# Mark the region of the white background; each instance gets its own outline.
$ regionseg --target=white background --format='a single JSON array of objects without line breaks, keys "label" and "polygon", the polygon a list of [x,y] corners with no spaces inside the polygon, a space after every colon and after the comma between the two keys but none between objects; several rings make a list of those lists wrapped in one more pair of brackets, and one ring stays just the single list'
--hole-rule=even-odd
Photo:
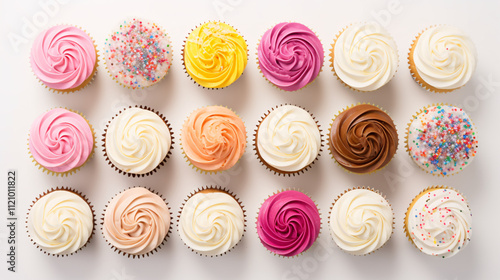
[{"label": "white background", "polygon": [[[2,279],[284,279],[498,279],[499,241],[498,198],[500,194],[498,164],[498,113],[500,81],[499,62],[499,1],[404,1],[392,7],[389,1],[289,1],[223,0],[191,1],[70,1],[52,8],[48,16],[38,1],[1,1],[0,9],[1,50],[0,171],[0,210],[1,214],[0,239],[0,274]],[[90,244],[75,255],[62,259],[44,255],[29,242],[24,227],[17,228],[18,264],[16,273],[7,272],[5,260],[7,238],[6,219],[6,173],[9,168],[18,169],[18,226],[24,225],[25,214],[31,201],[44,190],[57,186],[72,187],[88,195],[100,219],[105,202],[120,191],[134,185],[148,186],[163,194],[175,213],[190,191],[207,184],[219,184],[235,192],[241,199],[247,211],[247,231],[238,246],[227,255],[216,258],[201,257],[188,250],[179,237],[174,223],[170,237],[161,250],[146,259],[129,259],[114,252],[105,244],[99,225]],[[362,176],[349,174],[336,165],[325,148],[312,169],[297,177],[285,178],[274,175],[261,166],[253,152],[253,131],[261,115],[272,106],[284,103],[296,104],[310,109],[325,130],[336,112],[355,102],[372,102],[386,109],[397,125],[400,138],[398,153],[386,169],[375,174]],[[154,21],[167,30],[173,40],[174,62],[167,77],[151,89],[136,92],[119,87],[106,73],[102,60],[94,83],[80,92],[66,95],[51,93],[38,84],[29,67],[29,51],[35,34],[59,22],[83,26],[93,37],[101,51],[106,37],[121,20],[139,16]],[[150,106],[164,114],[173,125],[175,140],[172,158],[155,175],[144,178],[130,178],[117,173],[106,164],[100,147],[87,165],[74,175],[64,178],[44,174],[30,161],[27,150],[28,131],[32,121],[50,108],[64,106],[84,113],[100,135],[106,122],[122,107],[135,104]],[[327,60],[317,80],[305,89],[295,93],[279,91],[266,82],[257,69],[255,52],[258,40],[266,29],[281,21],[297,21],[308,25],[320,36],[326,55],[336,33],[351,22],[378,20],[394,37],[399,49],[399,69],[393,80],[380,90],[370,93],[356,93],[345,88],[334,78]],[[447,102],[460,105],[467,111],[477,126],[480,146],[477,159],[460,174],[447,178],[438,178],[419,170],[406,153],[404,145],[404,129],[412,114],[424,106],[436,102]],[[469,200],[474,214],[472,243],[452,259],[441,259],[425,255],[412,246],[403,233],[403,216],[410,201],[422,189],[433,184],[445,184],[461,190]],[[470,35],[478,50],[478,65],[474,77],[464,88],[449,94],[431,94],[419,87],[412,79],[407,68],[407,53],[413,38],[420,31],[431,24],[453,24]],[[229,106],[243,118],[248,128],[248,147],[242,160],[233,170],[217,176],[198,174],[188,166],[180,151],[179,134],[183,121],[191,111],[201,106],[218,104]],[[327,228],[328,210],[335,197],[348,188],[361,185],[371,186],[386,194],[395,211],[395,229],[391,240],[379,251],[366,257],[354,257],[340,251],[332,242]],[[249,61],[243,76],[227,89],[208,91],[194,85],[183,71],[180,54],[183,40],[194,26],[209,19],[223,19],[240,30],[249,45]],[[288,187],[300,188],[312,196],[319,205],[322,215],[322,232],[314,246],[299,258],[285,259],[269,254],[260,243],[255,230],[255,217],[260,204],[271,192]],[[27,20],[39,30],[33,34],[22,34]],[[14,35],[20,41],[16,47],[10,40]]]}]

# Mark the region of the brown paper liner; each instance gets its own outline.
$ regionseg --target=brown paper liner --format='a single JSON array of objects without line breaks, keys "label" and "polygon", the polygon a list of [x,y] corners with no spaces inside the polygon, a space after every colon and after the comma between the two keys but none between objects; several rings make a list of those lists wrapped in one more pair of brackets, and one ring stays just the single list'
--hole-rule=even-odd
[{"label": "brown paper liner", "polygon": [[215,255],[210,255],[204,254],[194,250],[190,247],[183,241],[184,245],[193,252],[200,256],[205,257],[220,257],[227,254],[237,246],[243,238],[245,234],[246,230],[246,226],[247,220],[246,211],[239,198],[236,197],[236,194],[223,187],[215,185],[208,185],[197,189],[192,192],[191,191],[185,200],[183,201],[177,216],[177,231],[180,237],[179,229],[180,227],[179,223],[181,214],[184,207],[187,201],[194,196],[199,193],[210,193],[221,192],[230,195],[240,206],[243,212],[244,220],[244,227],[243,234],[239,241],[231,248],[227,251],[221,254]]},{"label": "brown paper liner", "polygon": [[292,105],[286,103],[284,104],[278,105],[272,108],[265,113],[264,114],[259,121],[254,132],[254,149],[255,153],[261,164],[267,168],[267,169],[275,174],[282,176],[294,176],[299,175],[306,172],[310,167],[311,169],[313,165],[317,160],[323,150],[323,145],[324,139],[321,128],[316,119],[308,110],[300,106],[293,105],[302,109],[308,112],[315,121],[319,131],[320,135],[321,145],[318,154],[314,160],[310,164],[299,170],[294,172],[284,171],[278,169],[268,164],[261,156],[259,152],[257,143],[258,139],[258,131],[261,124],[264,119],[276,108],[286,105]]},{"label": "brown paper liner", "polygon": [[[284,90],[277,86],[266,78],[262,72],[260,66],[260,64],[258,56],[258,48],[260,44],[262,38],[264,34],[259,38],[259,40],[256,49],[256,54],[255,52],[257,66],[261,75],[265,78],[266,81],[274,87],[281,91],[286,92],[297,92],[308,87],[311,84],[317,79],[322,71],[323,71],[324,58],[323,56],[323,60],[321,64],[322,65],[318,74],[314,79],[304,86],[303,87],[293,91]],[[316,32],[307,26],[310,30],[314,32],[319,41],[321,42],[321,40]],[[267,30],[271,29],[275,26],[280,23],[275,24],[266,30],[264,33],[268,31]],[[288,23],[294,23],[294,21],[288,21]]]},{"label": "brown paper liner", "polygon": [[[397,49],[395,50],[398,58],[398,65],[394,74],[388,82],[384,85],[377,89],[373,90],[367,90],[369,91],[364,90],[360,90],[352,87],[347,84],[336,74],[334,66],[334,51],[336,42],[342,33],[352,25],[353,24],[349,24],[341,30],[340,29],[339,33],[335,36],[333,44],[331,44],[330,55],[329,53],[330,58],[329,60],[332,71],[335,78],[343,84],[343,86],[347,88],[356,92],[372,92],[378,90],[389,83],[392,80],[396,74],[399,68],[399,54]],[[394,40],[394,38],[390,37]]]},{"label": "brown paper liner", "polygon": [[[107,71],[109,76],[111,77],[113,81],[120,85],[124,88],[135,90],[139,90],[149,88],[155,85],[156,85],[167,76],[169,72],[172,65],[174,51],[172,45],[172,41],[170,37],[161,26],[157,25],[156,22],[144,20],[147,22],[151,24],[155,24],[160,29],[162,33],[166,34],[167,40],[169,41],[170,47],[170,51],[172,55],[172,59],[165,75],[160,78],[154,83],[148,86],[143,86],[134,88],[124,84],[118,81],[111,73],[107,65],[108,63],[106,58],[104,55],[105,67],[106,71]],[[107,53],[105,49],[103,53]],[[142,19],[135,18],[135,19],[140,20]],[[128,20],[132,20],[134,19],[130,19]]]},{"label": "brown paper liner", "polygon": [[218,88],[216,87],[206,87],[201,85],[193,79],[189,73],[188,74],[184,59],[185,51],[185,47],[187,40],[189,36],[194,30],[203,25],[210,22],[216,22],[223,23],[229,25],[244,39],[247,46],[247,63],[248,61],[248,43],[247,41],[240,32],[239,30],[232,25],[224,21],[218,20],[211,20],[207,21],[202,22],[204,23],[199,24],[193,28],[191,30],[183,42],[181,53],[182,53],[182,57],[181,58],[183,67],[186,74],[191,80],[195,84],[202,88],[209,90],[217,90],[226,88],[231,85],[239,79],[244,74],[244,70],[242,73],[238,79],[237,79],[227,86]]},{"label": "brown paper liner", "polygon": [[[356,106],[366,104],[374,106],[378,108],[388,115],[391,116],[387,113],[388,112],[379,106],[371,103],[366,103],[364,102],[362,103],[359,102],[355,104],[352,104],[341,111],[340,111],[335,115],[330,124],[330,128],[327,135],[328,149],[332,159],[334,159],[336,164],[349,174],[363,175],[372,174],[381,170],[382,170],[388,166],[392,160],[396,155],[399,144],[399,134],[398,137],[398,142],[396,148],[396,150],[393,156],[389,162],[384,166],[383,167],[370,172],[364,173],[359,173],[353,172],[345,168],[337,162],[337,161],[333,155],[332,151],[333,147],[332,147],[330,139],[331,135],[331,128],[335,119],[343,112],[352,108]],[[394,126],[397,129],[396,125],[393,120],[393,122]]]},{"label": "brown paper liner", "polygon": [[[182,152],[182,154],[186,161],[192,169],[194,169],[198,172],[202,174],[214,174],[221,173],[234,167],[234,165],[224,170],[215,170],[217,171],[209,170],[205,170],[198,167],[192,163],[186,154],[182,146],[182,127],[181,129],[180,144]],[[242,121],[244,123],[243,119],[233,110],[230,108],[226,106],[220,105],[207,105],[194,110],[190,113],[184,122],[183,127],[193,112],[201,108],[216,106],[224,107],[230,110],[238,116]],[[235,165],[240,161],[244,154],[241,155],[239,160],[235,163]],[[246,141],[245,150],[248,143],[248,141],[246,138]],[[247,138],[247,135],[244,136]],[[246,129],[246,124],[245,127]]]},{"label": "brown paper liner", "polygon": [[[172,223],[173,218],[173,214],[170,207],[168,203],[162,195],[148,187],[138,186],[133,186],[119,192],[114,195],[106,204],[103,210],[101,220],[101,232],[103,237],[105,241],[112,250],[123,256],[127,256],[127,258],[138,259],[148,257],[152,255],[156,252],[162,247],[169,237],[171,233],[173,222]],[[161,244],[160,244],[153,250],[146,253],[137,255],[131,254],[124,252],[117,248],[107,240],[104,234],[104,219],[106,211],[112,199],[121,193],[128,190],[134,188],[144,188],[148,190],[152,193],[160,197],[165,203],[168,209],[171,218],[170,221],[169,229]]]},{"label": "brown paper liner", "polygon": [[322,232],[321,233],[322,227],[322,222],[321,222],[320,227],[320,231],[317,236],[316,239],[311,246],[307,249],[296,255],[290,256],[284,256],[273,252],[268,249],[263,245],[259,235],[257,227],[258,227],[257,220],[258,222],[258,216],[260,212],[260,210],[264,202],[271,197],[279,193],[286,191],[297,191],[302,193],[306,195],[313,201],[316,206],[321,221],[321,212],[319,207],[317,203],[305,192],[299,189],[293,188],[289,188],[283,189],[282,187],[282,189],[274,192],[261,202],[255,219],[255,228],[256,234],[263,247],[271,254],[278,257],[282,258],[289,259],[295,258],[301,256],[313,247],[314,243],[316,243],[318,239]]},{"label": "brown paper liner", "polygon": [[[89,201],[85,195],[78,191],[72,188],[66,187],[56,187],[45,191],[33,200],[29,207],[26,217],[25,223],[26,225],[26,231],[28,235],[29,240],[43,253],[51,256],[60,257],[67,257],[77,253],[81,250],[86,247],[91,240],[94,235],[96,224],[96,217],[95,212],[93,206]],[[48,194],[55,191],[65,191],[73,193],[77,195],[85,201],[89,206],[92,213],[93,224],[93,228],[91,233],[86,243],[81,247],[74,252],[67,254],[54,254],[47,252],[43,249],[38,246],[36,242],[32,239],[30,233],[28,229],[28,219],[31,209],[39,199]]]},{"label": "brown paper liner", "polygon": [[[103,144],[102,144],[104,156],[108,164],[116,171],[121,174],[126,175],[129,177],[142,177],[152,175],[160,169],[160,167],[164,165],[170,157],[172,153],[171,151],[174,147],[174,138],[172,130],[170,124],[164,116],[157,111],[149,107],[140,105],[136,105],[134,106],[130,106],[125,108],[121,110],[106,124],[106,129],[105,127],[104,132],[102,135],[102,140]],[[159,163],[157,167],[149,172],[141,174],[132,173],[124,171],[115,166],[109,158],[106,151],[106,138],[107,130],[112,120],[117,117],[124,111],[129,108],[138,108],[150,111],[158,115],[164,122],[168,128],[170,133],[171,141],[170,149],[164,159]]]},{"label": "brown paper liner", "polygon": [[354,254],[341,248],[341,247],[336,244],[339,249],[344,252],[350,255],[357,256],[366,256],[376,252],[377,251],[384,247],[389,241],[391,239],[394,232],[395,226],[394,210],[393,210],[392,206],[387,199],[385,195],[384,195],[379,191],[374,189],[374,188],[362,186],[358,186],[356,187],[350,188],[346,190],[339,195],[337,197],[332,204],[330,208],[328,220],[328,226],[330,233],[331,236],[333,236],[333,233],[330,226],[331,214],[333,207],[335,204],[342,196],[350,191],[358,189],[368,190],[376,193],[383,197],[384,200],[388,203],[391,208],[393,216],[392,230],[391,235],[387,241],[381,246],[373,251],[370,252],[366,254],[360,255]]},{"label": "brown paper liner", "polygon": [[77,172],[78,171],[84,166],[85,166],[89,159],[93,158],[97,145],[96,142],[96,137],[95,132],[92,126],[88,120],[87,120],[83,114],[75,110],[69,109],[65,107],[56,107],[46,111],[48,112],[54,109],[58,108],[62,108],[79,115],[85,119],[85,120],[89,126],[92,132],[93,138],[93,147],[91,152],[86,160],[82,165],[65,172],[60,172],[52,171],[46,168],[37,162],[34,158],[29,148],[29,133],[28,136],[28,144],[27,142],[28,151],[31,161],[43,172],[53,176],[60,176],[62,177],[70,175]]}]

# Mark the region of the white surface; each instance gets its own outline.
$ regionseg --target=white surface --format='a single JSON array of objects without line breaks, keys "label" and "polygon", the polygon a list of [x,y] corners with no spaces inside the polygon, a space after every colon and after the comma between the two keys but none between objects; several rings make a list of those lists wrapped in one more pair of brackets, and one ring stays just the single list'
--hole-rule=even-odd
[{"label": "white surface", "polygon": [[[500,83],[498,37],[500,1],[402,1],[398,10],[383,22],[398,44],[400,60],[399,71],[390,83],[374,93],[356,93],[346,89],[334,78],[327,61],[318,79],[306,89],[295,93],[279,92],[262,78],[255,63],[256,43],[265,30],[277,22],[291,20],[304,23],[317,32],[326,49],[340,29],[352,22],[371,20],[389,7],[387,1],[289,1],[284,5],[269,1],[231,0],[185,1],[160,4],[149,1],[120,1],[101,3],[97,1],[74,1],[58,6],[59,11],[50,16],[43,28],[60,23],[70,23],[86,28],[102,50],[105,37],[122,19],[137,16],[153,20],[165,28],[173,40],[174,62],[169,74],[160,84],[146,91],[133,92],[116,85],[106,73],[101,59],[97,78],[91,86],[76,94],[62,95],[51,93],[39,85],[31,73],[28,58],[33,36],[15,52],[7,37],[9,33],[21,34],[23,20],[43,11],[38,1],[2,1],[0,9],[1,47],[1,138],[0,245],[0,279],[195,279],[381,279],[498,279],[499,248],[499,224],[496,215],[499,195],[498,148],[498,112]],[[173,211],[177,212],[183,200],[189,192],[204,185],[217,183],[226,186],[240,197],[247,211],[247,231],[239,245],[230,254],[216,258],[201,257],[188,250],[179,237],[175,226],[165,246],[152,256],[142,259],[128,259],[112,251],[104,241],[99,226],[91,243],[82,251],[68,258],[54,258],[42,254],[28,240],[24,228],[18,228],[18,272],[14,274],[6,271],[5,255],[7,231],[5,226],[6,200],[6,172],[8,168],[18,169],[18,217],[23,223],[30,201],[47,188],[61,185],[73,187],[88,195],[100,218],[105,203],[119,191],[134,185],[143,185],[156,189],[166,197]],[[385,108],[397,123],[400,140],[398,154],[386,169],[375,174],[361,176],[349,174],[337,166],[324,148],[319,160],[306,174],[290,178],[278,177],[262,167],[252,151],[253,131],[261,115],[272,106],[287,102],[305,107],[313,113],[325,131],[336,111],[355,102],[372,102]],[[130,178],[117,173],[107,165],[99,148],[91,161],[77,173],[67,178],[53,177],[40,172],[29,159],[26,145],[29,126],[34,118],[52,107],[63,106],[84,112],[100,135],[105,123],[122,107],[135,104],[151,106],[164,114],[172,124],[176,136],[172,158],[155,175],[144,178]],[[404,129],[412,114],[422,107],[435,102],[447,102],[463,106],[477,125],[480,149],[474,162],[460,174],[449,178],[438,178],[418,170],[404,150]],[[403,216],[410,201],[421,189],[434,184],[445,184],[456,188],[466,194],[472,208],[474,230],[471,243],[460,253],[451,259],[440,259],[422,254],[408,242],[403,232]],[[425,27],[440,23],[453,24],[465,30],[476,44],[479,57],[477,70],[472,80],[463,88],[451,94],[431,94],[424,91],[411,79],[407,65],[407,51],[414,36]],[[192,110],[208,104],[221,104],[233,108],[244,120],[248,129],[248,148],[238,167],[217,176],[199,174],[192,170],[181,155],[179,134],[183,121]],[[198,87],[186,77],[181,64],[181,43],[194,26],[208,19],[220,19],[221,15],[241,31],[249,45],[249,62],[244,75],[226,90],[208,91]],[[385,247],[370,256],[354,257],[342,252],[331,241],[327,226],[329,208],[335,197],[347,188],[355,185],[369,185],[385,193],[395,212],[395,230],[392,238]],[[285,259],[269,254],[260,243],[254,227],[256,213],[262,200],[274,191],[286,187],[302,188],[316,200],[321,210],[323,226],[318,242],[307,252],[298,258]],[[223,5],[230,10],[218,14],[215,5]],[[293,274],[299,267],[303,274]],[[497,84],[488,83],[489,78]]]}]

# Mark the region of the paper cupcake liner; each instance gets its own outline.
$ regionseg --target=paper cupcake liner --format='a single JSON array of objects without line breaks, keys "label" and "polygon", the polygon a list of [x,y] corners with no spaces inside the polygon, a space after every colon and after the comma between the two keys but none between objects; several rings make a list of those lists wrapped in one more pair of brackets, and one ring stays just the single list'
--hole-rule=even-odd
[{"label": "paper cupcake liner", "polygon": [[[29,207],[26,217],[25,223],[26,225],[26,231],[28,235],[28,239],[43,253],[51,256],[60,257],[67,257],[77,253],[87,246],[87,244],[91,241],[93,236],[94,236],[96,224],[96,217],[95,212],[93,206],[89,201],[87,197],[80,192],[72,188],[66,187],[56,187],[45,191],[33,200]],[[39,247],[37,243],[32,238],[28,229],[28,217],[32,207],[34,206],[36,202],[44,196],[55,191],[67,191],[75,194],[82,198],[86,202],[90,208],[92,213],[93,223],[93,228],[91,233],[87,241],[84,245],[74,252],[67,254],[54,254],[47,252],[43,249]]]},{"label": "paper cupcake liner", "polygon": [[227,254],[231,251],[240,243],[244,236],[246,231],[247,218],[246,211],[239,198],[236,197],[236,194],[228,190],[227,188],[215,185],[208,185],[197,189],[192,192],[191,191],[185,200],[183,201],[177,216],[177,231],[180,237],[179,229],[180,227],[179,223],[181,214],[184,207],[188,200],[195,195],[199,193],[216,192],[220,192],[225,193],[229,195],[238,203],[241,208],[243,212],[244,220],[244,225],[243,234],[239,241],[231,248],[225,252],[217,255],[210,255],[204,254],[194,250],[188,245],[183,241],[184,245],[193,252],[200,256],[205,257],[220,257]]},{"label": "paper cupcake liner", "polygon": [[[331,128],[335,119],[343,112],[356,106],[365,104],[374,106],[378,108],[388,115],[390,116],[387,112],[387,111],[382,108],[379,106],[372,103],[368,103],[362,102],[364,103],[357,102],[359,103],[353,104],[340,111],[336,114],[335,115],[331,122],[329,126],[330,128],[328,131],[327,135],[328,149],[332,159],[334,159],[336,164],[349,174],[362,175],[367,175],[372,174],[385,169],[396,156],[397,154],[399,143],[399,134],[398,137],[398,143],[396,143],[396,150],[393,156],[389,162],[384,166],[383,167],[370,172],[364,173],[359,173],[353,172],[345,168],[340,164],[338,162],[333,155],[332,150],[333,148],[330,142],[331,132]],[[393,120],[394,127],[397,129],[396,123],[394,123],[394,121],[391,116],[392,121]]]},{"label": "paper cupcake liner", "polygon": [[[419,115],[425,111],[423,110],[425,110],[431,107],[438,106],[453,106],[453,105],[446,103],[434,103],[432,104],[424,107],[418,111],[413,115],[412,116],[411,120],[407,124],[407,126],[405,132],[405,145],[406,151],[414,163],[422,170],[429,174],[440,177],[447,177],[452,176],[461,172],[462,170],[459,171],[451,174],[443,175],[439,173],[438,174],[434,173],[431,173],[423,168],[421,165],[415,163],[410,152],[408,140],[410,127],[412,123],[417,117]],[[472,120],[470,121],[474,124]],[[477,135],[477,130],[476,133]],[[476,147],[478,146],[477,144]]]},{"label": "paper cupcake liner", "polygon": [[[117,193],[112,197],[108,201],[105,206],[102,213],[101,221],[100,226],[101,224],[101,230],[102,236],[107,244],[113,251],[118,253],[119,255],[126,256],[133,259],[137,258],[138,259],[148,257],[152,255],[156,252],[162,247],[169,237],[171,233],[173,222],[172,223],[173,215],[170,207],[168,203],[163,196],[156,191],[148,187],[140,186],[133,186],[123,190]],[[124,252],[117,248],[109,242],[104,234],[104,220],[106,211],[112,199],[121,193],[132,188],[144,188],[155,194],[161,198],[165,203],[168,209],[171,218],[170,220],[169,229],[166,235],[161,243],[155,248],[147,253],[135,255]]]},{"label": "paper cupcake liner", "polygon": [[289,191],[291,190],[300,192],[308,196],[314,203],[318,211],[318,213],[320,217],[320,222],[321,220],[321,216],[322,216],[320,209],[316,201],[311,198],[308,194],[300,189],[294,188],[282,188],[282,189],[274,192],[261,202],[255,218],[255,229],[257,237],[261,243],[264,248],[271,254],[278,257],[287,259],[291,259],[296,258],[303,255],[306,252],[310,250],[320,237],[322,228],[323,226],[321,221],[320,223],[320,230],[317,237],[316,238],[312,245],[307,249],[296,255],[290,256],[284,256],[277,253],[273,252],[266,248],[262,242],[258,233],[258,225],[257,223],[260,210],[264,202],[272,196],[282,192],[285,191]]},{"label": "paper cupcake liner", "polygon": [[[151,24],[155,24],[161,31],[161,32],[165,34],[171,46],[171,50],[170,50],[172,57],[172,59],[165,75],[160,78],[154,83],[148,86],[143,86],[135,88],[131,87],[120,82],[112,75],[107,64],[108,64],[107,60],[104,56],[105,68],[108,74],[112,79],[114,81],[119,85],[120,85],[124,88],[130,89],[133,90],[140,90],[153,87],[154,86],[161,82],[168,74],[172,65],[173,60],[174,50],[172,46],[172,42],[171,38],[167,32],[165,32],[165,29],[157,24],[153,21],[143,20]],[[127,19],[127,21],[135,19],[140,20],[142,20],[138,18],[135,18],[131,19]],[[103,51],[104,55],[106,52],[106,46]]]},{"label": "paper cupcake liner", "polygon": [[425,82],[419,74],[414,63],[413,57],[414,51],[415,49],[420,36],[427,30],[430,28],[435,27],[440,25],[433,25],[426,28],[418,34],[412,42],[408,55],[408,61],[410,73],[414,81],[418,84],[424,89],[429,92],[438,93],[446,93],[454,91],[462,87],[464,86],[452,89],[440,89],[436,88]]},{"label": "paper cupcake liner", "polygon": [[[262,72],[260,66],[260,64],[258,56],[258,48],[261,42],[262,38],[264,34],[267,30],[271,29],[275,26],[280,23],[280,22],[276,24],[275,24],[270,27],[266,29],[259,39],[256,49],[255,58],[256,56],[256,63],[260,73],[265,80],[274,87],[281,91],[290,93],[295,92],[297,92],[306,88],[315,81],[319,76],[323,70],[323,66],[325,59],[324,55],[322,61],[320,70],[315,78],[303,87],[293,91],[284,90],[277,86],[266,78]],[[312,31],[313,31],[316,36],[321,43],[323,45],[320,38],[317,33],[308,26],[307,27]],[[288,23],[294,23],[294,21],[288,21]]]},{"label": "paper cupcake liner", "polygon": [[[329,53],[330,58],[329,60],[332,71],[335,78],[343,84],[343,86],[353,91],[363,93],[372,92],[380,89],[389,83],[394,77],[399,69],[399,64],[400,62],[398,50],[396,48],[396,52],[398,59],[398,64],[395,72],[389,81],[384,85],[379,88],[378,89],[365,91],[366,90],[360,90],[352,87],[347,84],[337,75],[335,70],[334,67],[334,51],[336,42],[340,36],[345,30],[351,26],[352,26],[352,23],[351,23],[338,32],[340,33],[335,36],[333,44],[331,44],[330,55]],[[391,34],[391,37],[394,41],[394,39]]]},{"label": "paper cupcake liner", "polygon": [[[278,105],[272,108],[265,113],[260,119],[254,131],[254,139],[253,143],[255,154],[259,160],[262,165],[271,172],[280,176],[295,176],[304,173],[311,168],[312,168],[313,164],[317,161],[323,150],[324,136],[322,133],[323,132],[317,120],[310,111],[302,107],[297,105],[289,104],[285,103],[285,104]],[[278,108],[285,105],[292,105],[300,108],[308,112],[316,123],[320,134],[321,145],[318,154],[314,160],[309,164],[303,168],[297,171],[292,172],[284,171],[278,169],[268,164],[261,156],[259,152],[257,143],[258,139],[258,131],[261,124],[264,119],[276,108]]]},{"label": "paper cupcake liner", "polygon": [[83,117],[89,126],[92,132],[93,138],[93,145],[92,150],[85,162],[80,166],[74,168],[68,171],[64,172],[58,172],[50,170],[46,168],[37,162],[34,158],[29,148],[29,139],[30,135],[28,132],[27,147],[29,156],[31,160],[39,170],[40,168],[44,174],[45,172],[49,175],[56,176],[60,176],[62,177],[70,175],[77,172],[78,171],[94,156],[95,150],[97,148],[95,131],[90,123],[85,117],[83,114],[75,110],[69,109],[65,107],[55,107],[45,112],[58,108],[62,108],[74,113],[78,114]]},{"label": "paper cupcake liner", "polygon": [[51,27],[62,25],[75,27],[83,31],[90,37],[93,42],[94,47],[96,54],[96,60],[93,71],[89,77],[80,85],[74,88],[66,89],[55,89],[48,86],[43,83],[35,74],[32,69],[30,60],[28,61],[30,65],[29,64],[29,69],[30,69],[32,73],[38,81],[40,85],[44,87],[50,91],[60,94],[65,94],[79,91],[83,89],[92,83],[97,75],[97,73],[99,62],[99,52],[96,44],[95,41],[91,35],[84,29],[78,26],[71,24],[58,24]]},{"label": "paper cupcake liner", "polygon": [[[231,167],[225,170],[219,170],[215,171],[207,170],[202,169],[193,164],[187,156],[183,148],[182,141],[182,129],[181,127],[180,140],[181,138],[180,143],[182,154],[186,161],[192,169],[194,169],[198,172],[202,174],[214,174],[221,173],[232,168],[237,164],[239,163],[244,154],[242,154],[242,155],[238,161]],[[204,106],[194,110],[189,114],[184,122],[183,127],[193,112],[201,108],[203,108],[213,106],[217,106],[224,107],[230,110],[234,113],[241,119],[244,124],[246,129],[246,127],[245,123],[243,120],[235,111],[230,108],[226,106],[220,105],[208,105]],[[246,141],[245,150],[248,143],[247,135],[245,135]]]},{"label": "paper cupcake liner", "polygon": [[358,189],[368,190],[376,193],[380,195],[384,198],[385,202],[386,200],[391,208],[391,209],[393,216],[392,230],[391,235],[387,241],[381,246],[373,251],[370,252],[366,254],[361,255],[357,255],[343,249],[334,241],[334,242],[339,249],[344,252],[350,255],[355,256],[366,256],[374,253],[382,248],[389,242],[392,237],[394,233],[395,226],[395,222],[394,211],[391,204],[390,204],[385,195],[380,192],[379,190],[375,190],[374,188],[362,186],[358,186],[356,187],[350,188],[346,190],[345,190],[339,195],[337,197],[332,204],[330,208],[328,219],[328,227],[330,234],[333,240],[333,232],[331,229],[330,223],[331,217],[331,212],[335,204],[342,196],[350,191]]},{"label": "paper cupcake liner", "polygon": [[[209,90],[217,90],[226,88],[233,84],[243,76],[244,72],[244,70],[238,79],[237,79],[227,86],[218,88],[205,87],[196,82],[187,71],[185,64],[184,56],[185,52],[185,47],[187,40],[189,36],[194,30],[203,25],[209,22],[217,22],[226,24],[230,26],[244,39],[247,46],[247,63],[248,61],[249,52],[248,47],[248,43],[239,30],[232,25],[224,21],[218,20],[208,20],[210,21],[205,21],[197,25],[193,28],[191,30],[188,34],[183,42],[181,53],[182,53],[181,59],[185,74],[191,79],[192,82],[200,87]],[[245,68],[246,70],[246,65]]]},{"label": "paper cupcake liner", "polygon": [[435,186],[430,186],[424,189],[417,195],[413,198],[406,210],[404,220],[403,229],[406,236],[410,243],[411,243],[420,251],[421,251],[413,241],[411,237],[410,233],[408,230],[408,224],[407,226],[410,211],[418,200],[420,198],[424,195],[434,190],[443,189],[449,189],[454,191],[460,194],[464,198],[467,205],[470,211],[470,207],[467,199],[464,195],[464,194],[454,188],[448,186],[442,185],[433,185]]},{"label": "paper cupcake liner", "polygon": [[[164,165],[170,157],[172,153],[171,151],[174,147],[174,138],[172,129],[170,124],[166,118],[161,114],[153,109],[149,107],[140,105],[136,105],[134,106],[130,106],[125,108],[121,110],[107,123],[102,136],[102,143],[103,152],[105,159],[110,166],[116,171],[121,174],[126,175],[129,177],[142,177],[152,175],[158,171],[160,167]],[[121,113],[130,108],[138,108],[150,111],[154,113],[160,117],[164,122],[168,128],[170,133],[171,141],[170,149],[164,159],[152,170],[146,173],[140,174],[132,173],[124,171],[114,165],[107,154],[106,147],[106,138],[107,130],[111,122],[114,118],[119,116]]]}]

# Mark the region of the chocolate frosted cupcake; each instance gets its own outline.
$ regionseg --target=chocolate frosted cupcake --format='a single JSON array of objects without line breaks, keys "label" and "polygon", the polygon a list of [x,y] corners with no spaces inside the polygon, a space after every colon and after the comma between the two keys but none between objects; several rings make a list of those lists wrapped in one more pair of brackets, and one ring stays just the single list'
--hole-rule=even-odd
[{"label": "chocolate frosted cupcake", "polygon": [[341,166],[348,171],[360,174],[364,174],[374,172],[386,166],[395,155],[398,145],[398,134],[394,123],[390,116],[378,107],[368,104],[360,104],[346,109],[337,116],[332,123],[329,137],[330,151],[333,157],[337,162]]}]

